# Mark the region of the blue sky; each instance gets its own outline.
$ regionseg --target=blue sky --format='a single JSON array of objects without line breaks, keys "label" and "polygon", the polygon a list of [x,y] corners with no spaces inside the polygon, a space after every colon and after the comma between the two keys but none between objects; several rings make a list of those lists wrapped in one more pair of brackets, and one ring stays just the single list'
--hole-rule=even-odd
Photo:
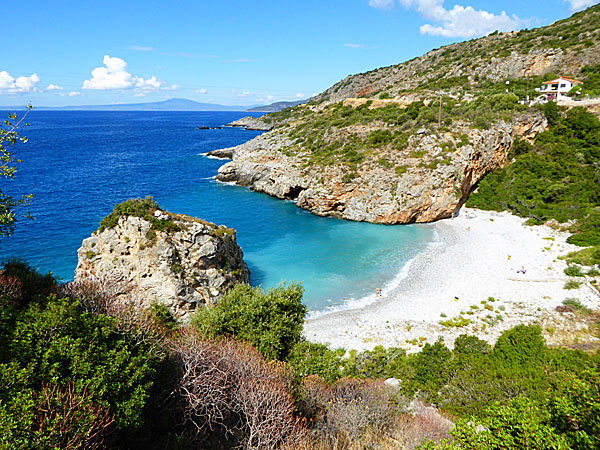
[{"label": "blue sky", "polygon": [[507,30],[543,26],[594,4],[600,0],[491,1],[449,0],[307,0],[212,1],[68,0],[29,0],[25,2],[2,2],[4,44],[0,60],[0,105],[20,105],[28,102],[40,106],[128,103],[163,100],[170,97],[182,97],[204,102],[237,105],[259,104],[310,96],[323,90],[348,75],[404,61],[443,45],[483,35],[496,29]]}]

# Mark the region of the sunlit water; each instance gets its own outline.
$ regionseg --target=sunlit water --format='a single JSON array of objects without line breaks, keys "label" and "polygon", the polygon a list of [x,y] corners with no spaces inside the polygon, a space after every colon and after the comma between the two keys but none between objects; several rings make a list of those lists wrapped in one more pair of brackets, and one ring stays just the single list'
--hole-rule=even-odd
[{"label": "sunlit water", "polygon": [[29,143],[14,148],[21,160],[15,181],[2,180],[2,190],[11,194],[33,193],[35,197],[29,209],[35,220],[20,218],[15,234],[0,241],[0,258],[19,257],[43,271],[51,271],[64,280],[72,280],[77,262],[77,248],[117,203],[133,197],[153,196],[160,206],[173,212],[188,214],[235,228],[255,285],[272,288],[284,280],[302,282],[305,289],[304,301],[313,313],[340,307],[357,306],[373,300],[376,287],[385,289],[397,282],[406,263],[424,249],[433,240],[431,228],[424,226],[384,226],[317,217],[298,208],[291,202],[286,202],[236,186],[214,182],[213,177],[224,161],[207,158],[201,153],[242,143],[261,133],[233,128],[198,130],[198,126],[219,126],[248,114],[227,112],[109,112],[33,111],[27,119],[32,125],[20,131],[29,137]]}]

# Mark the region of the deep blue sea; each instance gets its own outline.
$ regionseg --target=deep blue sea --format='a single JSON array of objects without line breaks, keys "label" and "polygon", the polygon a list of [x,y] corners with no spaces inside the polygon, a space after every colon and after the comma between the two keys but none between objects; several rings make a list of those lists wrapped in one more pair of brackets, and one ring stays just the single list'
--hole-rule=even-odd
[{"label": "deep blue sea", "polygon": [[30,141],[12,148],[21,160],[15,180],[0,180],[2,191],[14,195],[34,193],[33,203],[28,209],[35,220],[20,217],[15,234],[0,241],[0,258],[20,257],[44,272],[51,271],[63,280],[72,280],[77,262],[77,248],[97,228],[102,218],[111,212],[115,204],[134,197],[153,196],[162,208],[177,213],[183,213],[235,228],[252,276],[252,283],[266,288],[276,286],[284,280],[302,282],[305,289],[304,303],[314,312],[360,304],[373,300],[376,287],[387,289],[397,281],[405,264],[425,248],[433,240],[431,227],[417,225],[389,226],[360,223],[317,217],[295,206],[293,202],[282,201],[244,188],[216,182],[213,178],[224,161],[207,158],[201,153],[246,142],[261,133],[234,128],[198,131],[197,126],[219,126],[249,114],[244,112],[152,112],[32,111],[28,117],[29,126],[20,130]]}]

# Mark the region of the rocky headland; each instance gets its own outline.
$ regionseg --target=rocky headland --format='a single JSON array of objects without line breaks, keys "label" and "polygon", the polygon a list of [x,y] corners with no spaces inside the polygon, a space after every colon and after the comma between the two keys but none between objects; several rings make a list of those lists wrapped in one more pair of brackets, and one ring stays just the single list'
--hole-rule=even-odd
[{"label": "rocky headland", "polygon": [[269,131],[274,127],[273,123],[268,123],[264,121],[262,117],[256,118],[251,116],[247,116],[227,124],[226,126],[233,127],[237,127],[244,128],[247,130],[265,131]]},{"label": "rocky headland", "polygon": [[[406,143],[403,149],[394,148],[392,142],[370,150],[354,170],[344,163],[322,164],[309,164],[310,151],[305,148],[287,127],[271,131],[235,148],[213,151],[210,155],[233,159],[218,170],[217,180],[236,183],[281,199],[294,200],[298,206],[320,216],[332,216],[350,220],[389,224],[417,222],[429,222],[449,217],[465,202],[468,196],[484,175],[509,163],[508,155],[515,138],[532,141],[537,134],[546,129],[547,123],[541,114],[531,111],[517,116],[511,121],[501,121],[486,129],[471,128],[465,123],[458,123],[450,129],[440,131],[429,128],[418,129],[406,137]],[[375,132],[394,133],[394,128],[375,123],[368,125],[353,125],[336,131],[329,129],[328,145],[340,136],[347,142],[355,136],[364,141]]]},{"label": "rocky headland", "polygon": [[235,283],[249,282],[249,271],[243,259],[243,253],[236,240],[235,230],[183,215],[177,215],[157,209],[141,216],[123,214],[114,220],[112,226],[103,227],[84,241],[78,251],[78,263],[74,280],[107,280],[122,288],[118,295],[129,295],[133,292],[141,294],[144,308],[154,302],[165,304],[177,318],[187,321],[196,308],[216,303]]}]

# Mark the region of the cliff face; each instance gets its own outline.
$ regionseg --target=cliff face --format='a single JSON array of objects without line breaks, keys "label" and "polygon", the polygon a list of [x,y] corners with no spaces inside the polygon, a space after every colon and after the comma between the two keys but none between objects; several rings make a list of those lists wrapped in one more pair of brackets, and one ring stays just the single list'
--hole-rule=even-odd
[{"label": "cliff face", "polygon": [[[507,164],[508,153],[515,137],[530,140],[547,127],[547,122],[539,112],[530,111],[517,117],[511,122],[501,122],[488,129],[474,129],[464,124],[457,124],[447,131],[435,132],[423,129],[408,137],[406,147],[400,151],[390,148],[381,147],[367,156],[357,167],[353,179],[348,179],[349,168],[345,164],[306,165],[307,152],[300,150],[294,153],[288,150],[295,147],[295,143],[286,129],[264,134],[230,152],[233,159],[219,169],[217,180],[237,183],[282,199],[293,199],[298,206],[320,216],[333,216],[350,220],[389,224],[417,222],[429,222],[449,217],[463,204],[479,180],[486,174]],[[370,133],[357,126],[345,131],[349,133]]]},{"label": "cliff face", "polygon": [[97,278],[113,281],[123,288],[122,296],[130,289],[140,294],[146,308],[154,301],[167,305],[176,317],[186,321],[196,308],[216,302],[236,283],[249,281],[249,271],[243,259],[243,253],[236,241],[235,230],[205,222],[183,215],[174,215],[157,209],[153,216],[159,220],[168,220],[171,224],[170,231],[154,230],[150,221],[142,217],[121,216],[116,226],[95,233],[84,241],[78,251],[78,264],[75,276],[75,281]]}]

